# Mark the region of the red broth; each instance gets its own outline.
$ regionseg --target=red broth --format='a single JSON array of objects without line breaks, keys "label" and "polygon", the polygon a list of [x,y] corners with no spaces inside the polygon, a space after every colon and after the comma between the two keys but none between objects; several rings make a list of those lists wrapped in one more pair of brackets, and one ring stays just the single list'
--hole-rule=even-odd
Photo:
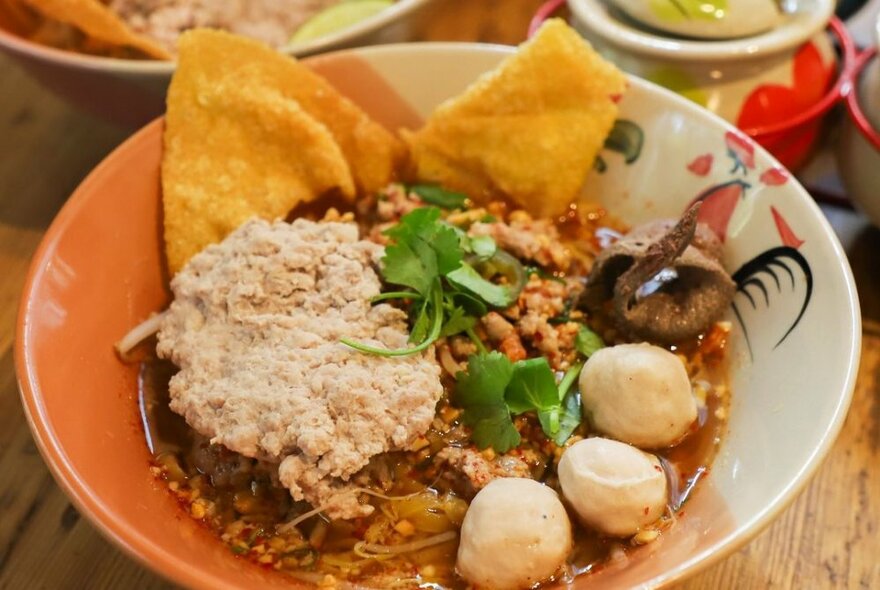
[{"label": "red broth", "polygon": [[[468,433],[459,421],[459,411],[444,397],[438,405],[435,422],[417,449],[376,456],[359,476],[385,497],[365,497],[376,509],[370,516],[349,521],[329,521],[317,514],[293,528],[284,524],[312,509],[307,503],[296,503],[278,482],[276,465],[251,459],[210,443],[169,409],[168,382],[176,368],[151,354],[140,366],[139,397],[147,444],[154,456],[153,473],[167,483],[170,492],[190,516],[204,524],[241,559],[298,579],[314,582],[347,581],[378,587],[453,589],[468,587],[455,573],[456,537],[417,551],[376,557],[358,549],[366,542],[394,546],[456,533],[475,490],[469,482],[435,459],[442,448],[468,446]],[[725,352],[728,325],[717,324],[701,337],[672,348],[685,362],[699,401],[698,418],[688,436],[677,446],[657,452],[666,471],[670,494],[668,513],[654,526],[628,540],[608,539],[576,526],[575,544],[566,567],[556,576],[563,579],[593,573],[610,560],[621,559],[635,547],[650,542],[674,524],[679,511],[703,478],[707,477],[725,430],[729,404]],[[623,228],[604,229],[610,223],[604,211],[575,211],[557,221],[557,228],[576,253],[568,276],[582,276],[604,241]],[[528,467],[526,475],[559,489],[554,470],[563,450],[545,438],[535,418],[521,415],[514,421],[524,440],[520,456]],[[622,342],[602,318],[588,318],[592,328],[610,343]],[[572,440],[592,435],[583,423]],[[507,208],[497,204],[491,214],[504,218]],[[444,388],[449,392],[455,381],[447,375]],[[480,453],[487,461],[495,457],[491,450]],[[144,345],[154,351],[155,341]]]}]

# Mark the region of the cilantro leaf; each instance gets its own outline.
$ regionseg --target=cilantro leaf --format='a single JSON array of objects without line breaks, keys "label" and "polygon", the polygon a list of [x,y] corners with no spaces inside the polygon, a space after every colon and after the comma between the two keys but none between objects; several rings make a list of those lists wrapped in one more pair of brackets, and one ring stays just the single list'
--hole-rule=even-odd
[{"label": "cilantro leaf", "polygon": [[546,409],[538,410],[537,413],[542,429],[547,436],[553,438],[558,432],[560,428],[560,407],[558,404]]},{"label": "cilantro leaf", "polygon": [[407,242],[413,238],[419,235],[419,232],[434,225],[440,218],[441,211],[435,207],[421,207],[413,210],[400,218],[397,224],[386,229],[383,233],[397,241]]},{"label": "cilantro leaf", "polygon": [[436,275],[436,261],[434,261],[433,268],[426,267],[426,262],[412,248],[407,242],[401,242],[386,247],[385,254],[382,260],[383,267],[382,274],[386,281],[393,284],[411,287],[424,297],[430,289],[433,275]]},{"label": "cilantro leaf", "polygon": [[383,277],[388,283],[409,286],[425,295],[435,279],[459,267],[464,253],[460,245],[458,237],[453,228],[440,221],[440,210],[435,207],[426,207],[416,209],[403,216],[397,224],[386,230],[384,234],[392,238],[396,242],[387,247],[383,263]]},{"label": "cilantro leaf", "polygon": [[461,307],[469,314],[476,317],[484,317],[488,312],[488,308],[482,300],[475,296],[462,291],[456,291],[451,294],[454,304]]},{"label": "cilantro leaf", "polygon": [[465,206],[467,199],[466,195],[452,191],[447,190],[437,185],[419,184],[408,186],[409,191],[414,193],[420,197],[422,201],[430,205],[434,205],[441,208],[450,210],[455,209],[461,209]]},{"label": "cilantro leaf", "polygon": [[578,391],[575,389],[567,393],[562,403],[560,422],[558,431],[553,437],[555,444],[562,446],[568,439],[581,422],[582,418],[582,412],[581,399]]},{"label": "cilantro leaf", "polygon": [[432,317],[428,314],[426,308],[428,304],[428,299],[423,299],[418,306],[413,306],[413,311],[417,311],[410,332],[409,343],[418,343],[424,341],[427,337],[430,330]]},{"label": "cilantro leaf", "polygon": [[[374,303],[395,299],[405,301],[411,323],[410,340],[411,348],[391,351],[342,339],[343,343],[363,352],[385,356],[410,354],[424,350],[437,338],[465,332],[482,352],[485,346],[473,329],[478,318],[486,314],[489,307],[507,307],[514,302],[521,287],[517,281],[514,285],[497,284],[486,278],[464,260],[466,254],[481,265],[498,258],[513,258],[499,249],[491,237],[470,237],[461,229],[447,223],[442,218],[440,208],[429,206],[415,209],[405,215],[394,225],[383,232],[391,241],[382,260],[382,277],[385,283],[397,287],[372,299]],[[513,259],[516,268],[520,268],[519,262]]]},{"label": "cilantro leaf", "polygon": [[584,363],[577,363],[568,371],[558,386],[553,373],[546,358],[540,357],[511,363],[504,355],[496,351],[469,356],[467,372],[458,372],[455,401],[463,410],[462,421],[472,429],[471,439],[481,449],[490,447],[503,454],[521,442],[510,415],[532,411],[536,413],[544,433],[559,445],[564,444],[581,422],[581,401],[577,389],[571,388]]},{"label": "cilantro leaf", "polygon": [[463,410],[462,421],[472,429],[472,440],[481,449],[491,447],[498,452],[505,452],[518,445],[521,439],[513,424],[508,407],[504,400],[504,392],[509,383],[514,371],[513,365],[506,356],[497,352],[469,356],[468,372],[458,372],[455,394],[455,401]]},{"label": "cilantro leaf", "polygon": [[581,399],[577,389],[572,389],[572,386],[578,377],[584,365],[583,361],[574,364],[565,374],[558,385],[558,398],[560,402],[559,413],[559,421],[554,428],[546,428],[542,420],[542,427],[547,435],[552,437],[556,445],[563,445],[580,423],[582,419]]},{"label": "cilantro leaf", "polygon": [[459,372],[456,376],[457,381],[456,390],[456,402],[465,409],[470,406],[497,401],[504,401],[504,392],[510,381],[514,371],[513,365],[507,357],[500,352],[495,351],[485,354],[471,355],[468,360],[468,369],[467,373]]},{"label": "cilantro leaf", "polygon": [[441,331],[441,337],[445,337],[457,334],[473,328],[476,323],[476,318],[467,314],[467,312],[461,307],[455,306],[449,313]]},{"label": "cilantro leaf", "polygon": [[428,240],[437,257],[437,270],[442,275],[446,275],[456,269],[462,264],[463,254],[458,237],[455,232],[451,227],[444,224],[437,224],[435,230],[423,236],[423,239]]},{"label": "cilantro leaf", "polygon": [[463,421],[472,428],[471,439],[480,450],[491,447],[498,453],[504,453],[519,445],[522,438],[512,422],[508,408],[502,401],[495,404],[471,407],[463,416]]},{"label": "cilantro leaf", "polygon": [[606,346],[601,337],[586,326],[581,325],[575,339],[575,347],[584,357],[588,358],[596,352]]},{"label": "cilantro leaf", "polygon": [[462,263],[460,267],[445,276],[453,285],[466,290],[478,296],[490,305],[500,308],[507,308],[516,300],[516,296],[510,287],[493,283],[483,278],[473,267],[466,263]]},{"label": "cilantro leaf", "polygon": [[533,410],[548,411],[559,405],[557,386],[553,373],[545,356],[516,362],[513,368],[513,372],[505,393],[505,399],[513,414],[519,414]]},{"label": "cilantro leaf", "polygon": [[361,352],[387,357],[405,356],[417,353],[426,349],[439,337],[443,322],[442,289],[439,281],[435,281],[434,287],[429,295],[429,299],[420,313],[430,317],[430,330],[425,338],[415,346],[409,348],[389,349],[370,345],[344,338],[340,339],[340,342]]}]

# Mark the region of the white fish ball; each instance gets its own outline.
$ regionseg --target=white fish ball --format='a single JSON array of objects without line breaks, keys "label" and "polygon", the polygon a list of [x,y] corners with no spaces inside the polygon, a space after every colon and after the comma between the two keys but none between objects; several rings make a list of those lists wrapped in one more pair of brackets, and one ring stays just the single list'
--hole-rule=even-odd
[{"label": "white fish ball", "polygon": [[479,492],[471,503],[463,521],[456,568],[467,581],[479,587],[506,589],[527,588],[553,575],[565,561],[572,547],[571,525],[565,509],[554,489],[533,480],[521,478],[500,478],[493,481]]},{"label": "white fish ball", "polygon": [[678,357],[666,349],[643,343],[618,345],[599,350],[588,359],[579,378],[579,382],[584,414],[597,431],[612,438],[643,448],[660,448],[676,444],[688,433],[697,416],[697,406],[686,369]]},{"label": "white fish ball", "polygon": [[603,438],[591,438],[577,442],[565,451],[558,466],[558,475],[563,494],[584,525],[609,536],[628,537],[657,520],[664,512],[668,497],[666,477],[656,456],[644,452],[627,444]]}]

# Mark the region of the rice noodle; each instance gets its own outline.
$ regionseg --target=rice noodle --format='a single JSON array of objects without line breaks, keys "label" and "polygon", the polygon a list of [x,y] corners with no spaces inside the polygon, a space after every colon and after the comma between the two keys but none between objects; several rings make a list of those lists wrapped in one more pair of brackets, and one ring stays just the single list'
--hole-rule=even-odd
[{"label": "rice noodle", "polygon": [[391,502],[385,502],[380,505],[379,509],[389,520],[393,522],[398,520],[397,514]]},{"label": "rice noodle", "polygon": [[439,360],[443,369],[453,377],[456,377],[457,373],[463,371],[464,367],[454,359],[447,345],[440,348],[439,355]]},{"label": "rice noodle", "polygon": [[339,559],[335,554],[325,554],[321,556],[321,563],[329,565],[341,569],[349,569],[358,568],[378,560],[382,561],[394,558],[396,555],[388,554],[363,554],[353,551],[353,554],[363,559],[351,560]]},{"label": "rice noodle", "polygon": [[[401,500],[417,496],[430,489],[430,485],[423,490],[400,496],[388,496],[368,488],[363,488],[357,487],[346,490],[352,493],[361,493],[388,501],[392,501]],[[304,521],[326,510],[327,504],[302,514],[290,521],[277,527],[277,531],[283,533],[288,532]]]},{"label": "rice noodle", "polygon": [[419,550],[453,540],[457,537],[457,531],[447,531],[430,537],[408,543],[393,546],[360,542],[356,544],[353,550],[356,554],[368,556],[372,553],[382,555],[394,554],[395,555]]},{"label": "rice noodle", "polygon": [[157,333],[161,326],[162,321],[168,312],[167,310],[160,313],[154,314],[130,330],[115,346],[119,355],[124,357],[136,346],[149,337]]},{"label": "rice noodle", "polygon": [[388,501],[396,501],[411,498],[424,493],[429,488],[408,494],[399,496],[388,496],[368,488],[352,488],[351,491],[364,494]]},{"label": "rice noodle", "polygon": [[326,506],[322,506],[309,511],[302,514],[290,521],[277,527],[277,532],[286,533],[294,529],[297,525],[314,516],[319,514],[326,509]]}]

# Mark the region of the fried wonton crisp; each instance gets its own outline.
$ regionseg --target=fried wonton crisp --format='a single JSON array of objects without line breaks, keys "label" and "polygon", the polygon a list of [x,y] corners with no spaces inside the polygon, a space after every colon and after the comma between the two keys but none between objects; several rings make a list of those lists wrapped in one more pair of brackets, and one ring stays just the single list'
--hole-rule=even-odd
[{"label": "fried wonton crisp", "polygon": [[0,27],[10,32],[26,37],[30,37],[40,24],[41,18],[37,13],[23,3],[23,0],[0,0]]},{"label": "fried wonton crisp", "polygon": [[220,31],[204,29],[188,33],[186,41],[181,40],[181,51],[197,52],[201,57],[203,65],[203,75],[213,80],[231,80],[235,83],[273,88],[286,98],[298,102],[303,109],[328,129],[340,147],[350,167],[355,184],[360,193],[369,194],[381,189],[393,179],[396,169],[405,157],[405,148],[400,140],[371,118],[359,107],[338,92],[330,83],[307,67],[259,42]]},{"label": "fried wonton crisp", "polygon": [[135,49],[152,58],[167,60],[172,59],[171,54],[159,44],[147,37],[136,33],[114,12],[99,0],[24,0],[25,4],[30,6],[46,18],[73,26],[87,36],[105,44]]},{"label": "fried wonton crisp", "polygon": [[626,88],[626,77],[612,64],[604,60],[572,29],[558,18],[546,22],[532,39],[525,43],[494,70],[482,76],[463,93],[438,107],[421,130],[407,135],[415,176],[424,181],[432,181],[466,193],[478,201],[499,193],[506,195],[520,206],[539,217],[559,214],[578,197],[587,175],[617,116],[616,99]]},{"label": "fried wonton crisp", "polygon": [[259,54],[252,55],[251,72],[239,67],[239,75],[222,75],[216,70],[236,61],[239,50],[236,38],[226,35],[230,42],[220,56],[213,33],[190,32],[180,38],[179,65],[169,90],[162,168],[162,178],[166,251],[170,271],[175,274],[194,255],[210,244],[218,242],[251,217],[257,216],[268,219],[284,218],[298,203],[308,202],[335,188],[348,198],[355,194],[354,182],[342,149],[326,126],[313,117],[274,80],[262,70],[264,66]]}]

